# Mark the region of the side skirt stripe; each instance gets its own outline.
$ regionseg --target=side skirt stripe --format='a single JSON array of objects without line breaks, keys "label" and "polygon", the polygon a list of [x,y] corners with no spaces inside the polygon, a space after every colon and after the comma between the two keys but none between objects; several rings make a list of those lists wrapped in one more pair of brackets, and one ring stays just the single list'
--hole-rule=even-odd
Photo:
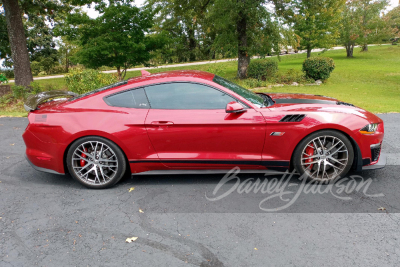
[{"label": "side skirt stripe", "polygon": [[131,160],[128,162],[133,163],[175,163],[196,164],[216,164],[237,165],[256,165],[268,167],[289,167],[289,161],[260,161],[256,160],[252,161],[232,160]]}]

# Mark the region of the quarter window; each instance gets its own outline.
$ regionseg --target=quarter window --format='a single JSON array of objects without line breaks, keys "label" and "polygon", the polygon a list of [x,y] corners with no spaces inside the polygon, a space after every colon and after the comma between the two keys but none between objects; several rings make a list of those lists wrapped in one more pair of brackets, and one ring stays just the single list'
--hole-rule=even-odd
[{"label": "quarter window", "polygon": [[228,103],[237,100],[226,93],[202,84],[190,83],[168,83],[166,84],[153,85],[145,88],[146,93],[150,103],[151,108],[156,109],[225,109]]},{"label": "quarter window", "polygon": [[140,108],[147,109],[149,108],[149,104],[143,88],[132,90],[131,90],[120,93],[107,97],[105,100],[108,105],[116,107],[135,108]]}]

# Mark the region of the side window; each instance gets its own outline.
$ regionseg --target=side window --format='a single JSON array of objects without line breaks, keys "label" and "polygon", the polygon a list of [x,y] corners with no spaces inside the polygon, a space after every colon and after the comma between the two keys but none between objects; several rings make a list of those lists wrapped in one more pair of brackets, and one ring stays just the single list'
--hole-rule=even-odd
[{"label": "side window", "polygon": [[146,93],[152,109],[225,109],[228,102],[237,101],[228,94],[213,88],[204,85],[192,83],[169,83],[167,84],[162,84],[149,86],[145,88]]},{"label": "side window", "polygon": [[108,105],[116,107],[137,108],[141,108],[146,109],[150,108],[146,95],[143,88],[139,88],[141,89],[136,89],[122,92],[105,98],[105,101]]}]

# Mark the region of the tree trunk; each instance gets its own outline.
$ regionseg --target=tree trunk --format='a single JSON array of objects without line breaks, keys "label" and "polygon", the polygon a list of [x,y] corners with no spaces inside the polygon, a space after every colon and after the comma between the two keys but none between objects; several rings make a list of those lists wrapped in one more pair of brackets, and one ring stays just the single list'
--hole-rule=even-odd
[{"label": "tree trunk", "polygon": [[247,19],[245,13],[241,10],[238,15],[239,15],[239,18],[237,22],[238,45],[238,73],[237,75],[239,79],[245,79],[247,75],[247,69],[250,62],[250,57],[248,54],[247,33]]},{"label": "tree trunk", "polygon": [[311,56],[311,52],[312,50],[310,46],[307,46],[307,58],[310,58]]},{"label": "tree trunk", "polygon": [[193,28],[189,28],[188,30],[189,48],[189,61],[195,61],[196,59],[195,51],[196,45],[196,41],[194,33],[194,29]]},{"label": "tree trunk", "polygon": [[30,64],[29,56],[27,48],[26,38],[23,25],[21,12],[18,4],[18,0],[2,0],[4,8],[6,20],[9,39],[11,50],[11,54],[13,62],[15,79],[15,85],[29,86],[33,79]]},{"label": "tree trunk", "polygon": [[122,77],[121,76],[121,70],[120,66],[117,66],[117,70],[118,78],[120,81]]},{"label": "tree trunk", "polygon": [[353,56],[354,44],[349,43],[345,45],[347,54],[348,59],[349,58],[353,58]]},{"label": "tree trunk", "polygon": [[362,48],[362,52],[368,52],[368,44],[363,44]]},{"label": "tree trunk", "polygon": [[67,74],[69,70],[69,60],[68,53],[68,49],[66,49],[66,54],[65,52],[66,60],[66,68],[65,69]]}]

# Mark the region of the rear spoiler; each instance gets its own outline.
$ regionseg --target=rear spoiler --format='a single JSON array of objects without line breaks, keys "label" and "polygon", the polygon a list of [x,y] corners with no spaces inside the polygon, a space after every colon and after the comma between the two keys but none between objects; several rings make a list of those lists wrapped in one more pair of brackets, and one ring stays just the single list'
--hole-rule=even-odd
[{"label": "rear spoiler", "polygon": [[29,96],[25,102],[24,105],[25,110],[29,112],[37,109],[38,105],[49,99],[51,99],[61,97],[75,97],[79,95],[75,93],[68,91],[59,91],[55,90],[53,91],[49,91],[43,92],[37,93],[39,94]]}]

